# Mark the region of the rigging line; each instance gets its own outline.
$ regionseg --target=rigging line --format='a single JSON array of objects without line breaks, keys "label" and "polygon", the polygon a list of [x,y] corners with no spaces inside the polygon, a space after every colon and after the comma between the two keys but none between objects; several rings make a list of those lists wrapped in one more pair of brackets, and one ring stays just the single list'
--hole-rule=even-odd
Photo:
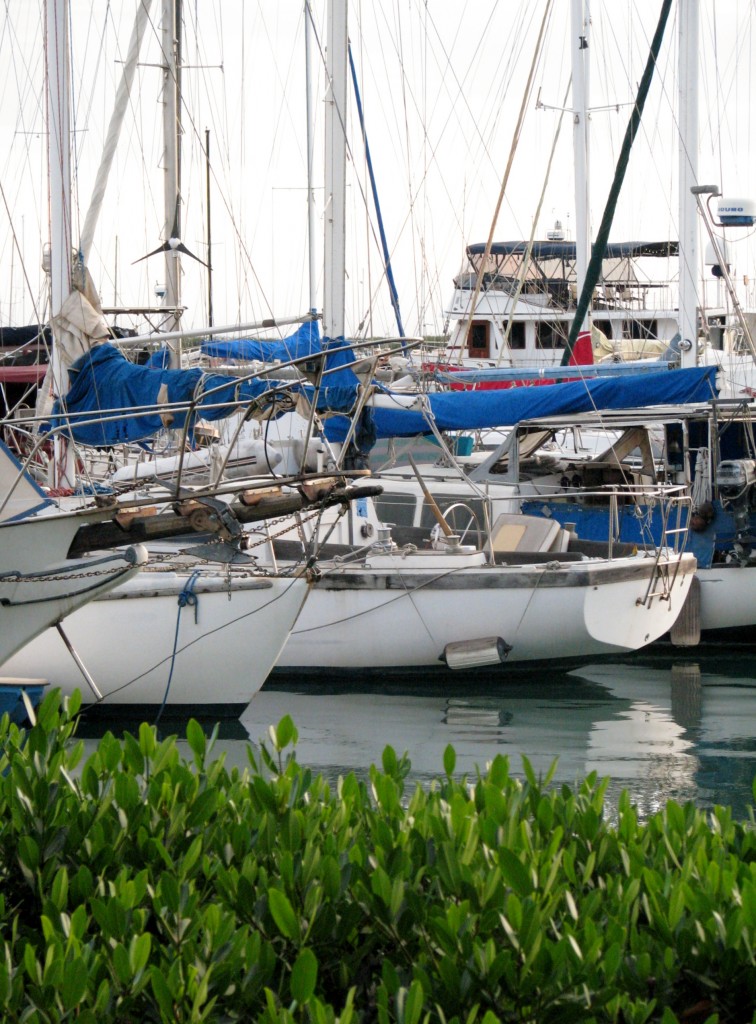
[{"label": "rigging line", "polygon": [[[671,74],[674,80],[673,48],[667,48],[665,65],[657,64],[657,73],[662,97],[666,103],[666,108],[673,120],[674,139],[670,142],[663,140],[659,131],[659,111],[651,133],[644,122],[639,125],[638,132],[647,145],[649,154],[654,154],[657,143],[667,151],[676,151],[680,134],[676,119],[676,104],[674,81],[671,96],[667,84],[668,79]],[[669,164],[669,180],[663,181],[661,176],[663,164],[649,155],[646,171],[649,166],[659,186],[659,194],[670,217],[676,216],[677,211],[673,209],[673,195],[675,190],[678,171],[676,165]],[[635,81],[632,71],[632,53],[625,54],[618,36],[618,26],[610,17],[607,21],[611,38],[615,45],[617,54],[617,61],[624,71],[625,85],[632,89],[634,103]],[[639,26],[641,38],[647,51],[650,46],[650,41],[646,26],[646,17],[634,1],[632,5],[631,24]],[[621,139],[618,146],[612,150],[616,152],[621,146]]]},{"label": "rigging line", "polygon": [[572,85],[572,79],[570,76],[559,116],[545,173],[543,185],[535,213],[532,220],[531,232],[518,275],[516,289],[510,300],[510,311],[504,336],[497,359],[496,365],[500,367],[502,358],[508,346],[514,319],[514,310],[524,286],[525,279],[532,251],[536,230],[544,200],[567,103]]},{"label": "rigging line", "polygon": [[[263,306],[273,318],[273,307],[254,265],[250,251],[245,243],[243,231],[226,194],[226,190],[214,166],[210,166],[211,177],[217,187],[221,200],[229,219],[238,248],[245,259],[245,263],[236,269],[242,271],[242,281],[237,281],[238,292],[241,297],[242,283],[248,291],[248,272],[252,276],[261,297]],[[181,101],[182,111],[195,139],[202,141],[202,137],[195,118],[186,104],[185,99],[182,95]],[[230,173],[230,163],[231,155],[227,147],[223,151],[229,163],[225,170]],[[268,170],[272,168],[273,153],[271,149],[268,165]],[[270,38],[264,16],[263,18],[266,34]],[[293,52],[289,67],[293,67],[294,58]],[[286,97],[287,90],[282,82],[283,93]],[[242,46],[246,32],[241,32]],[[244,182],[245,176],[241,175],[239,181]],[[242,75],[246,74],[243,68]],[[279,123],[284,120],[279,118]],[[243,207],[243,201],[239,204]]]},{"label": "rigging line", "polygon": [[[363,121],[363,134],[364,138],[362,162],[363,166],[363,191],[367,194],[367,177],[369,173],[367,146],[367,137],[365,133]],[[368,295],[372,295],[373,288],[372,283],[372,262],[371,258],[372,248],[368,243],[366,247],[367,267]],[[369,321],[367,327],[367,336],[373,337],[373,313],[374,305],[371,301],[368,306],[368,313]],[[364,32],[360,32],[360,52],[361,66],[365,68],[364,37]],[[365,214],[366,234],[369,240],[370,228],[370,210],[366,203],[364,210]],[[358,16],[361,24],[362,6],[362,0],[360,0],[359,12]],[[352,71],[355,75],[354,66],[352,60]],[[358,333],[362,326],[362,321],[358,329]],[[349,55],[351,61],[351,51]]]},{"label": "rigging line", "polygon": [[486,265],[490,256],[494,234],[514,158],[522,128],[526,109],[532,90],[535,73],[541,52],[543,39],[552,8],[553,0],[547,0],[543,16],[527,82],[523,95],[519,115],[508,158],[484,253],[482,258],[470,307],[469,321],[473,319],[477,302],[481,289]]},{"label": "rigging line", "polygon": [[[407,77],[403,72],[400,78],[405,146],[407,185],[408,195],[412,196],[412,181],[410,143],[409,118],[407,106]],[[417,302],[417,269],[418,263],[416,249],[416,242],[414,226],[414,207],[412,204],[410,211],[412,226],[410,233],[412,260],[412,266],[415,271],[415,289]],[[404,42],[401,18],[397,17],[396,21],[397,25],[400,65],[404,69]],[[397,5],[394,9],[397,16],[399,15],[398,6],[399,0],[396,0]],[[400,334],[405,333],[399,321]],[[397,319],[399,315],[398,302],[397,296]]]},{"label": "rigging line", "polygon": [[[421,190],[426,187],[428,172],[428,162],[426,156],[426,166],[420,182],[414,194],[410,193],[410,202],[408,212],[398,232],[396,245],[398,245],[404,233],[405,229],[412,219],[414,212],[415,201]],[[451,205],[452,210],[456,211],[456,203],[448,191],[444,177],[442,176],[441,181]],[[441,143],[441,138],[438,144],[432,149],[431,156],[433,165],[437,164],[436,152]],[[485,150],[491,159],[483,136],[479,133],[481,141]],[[459,79],[454,78],[458,82],[460,93],[464,84],[464,78],[460,84]],[[451,56],[447,54],[447,64],[451,66]],[[473,124],[478,128],[478,120],[473,118]],[[446,123],[447,125],[452,116],[451,113],[447,119]],[[427,128],[423,137],[427,140]],[[410,95],[414,97],[414,93],[410,90]],[[468,100],[463,96],[466,104]],[[517,48],[512,47],[512,52]],[[424,120],[424,124],[427,124],[427,120]],[[485,38],[485,27],[484,32],[483,38]],[[427,32],[425,36],[427,42]],[[416,108],[418,103],[415,103]]]},{"label": "rigging line", "polygon": [[544,565],[537,576],[535,585],[532,589],[530,594],[516,627],[513,639],[516,638],[533,601],[539,588],[540,582],[545,578],[545,574],[548,570],[548,565]]},{"label": "rigging line", "polygon": [[204,633],[180,647],[176,648],[175,652],[156,662],[138,675],[110,691],[105,695],[109,698],[127,688],[140,680],[150,673],[161,667],[196,644],[201,642],[208,637],[240,622],[268,608],[287,595],[292,586],[300,579],[297,577],[290,580],[287,587],[265,604],[251,610],[233,619],[227,619],[220,625]]},{"label": "rigging line", "polygon": [[599,276],[608,237],[634,139],[637,133],[656,64],[671,6],[672,0],[663,0],[658,22],[634,106],[627,127],[620,156],[586,273],[585,280],[562,358],[561,365],[568,365],[578,333],[581,328],[592,297],[592,293]]},{"label": "rigging line", "polygon": [[0,194],[2,198],[8,218],[12,239],[20,258],[20,262],[24,279],[37,323],[42,323],[34,294],[33,294],[25,263],[13,223],[4,187],[0,178]]},{"label": "rigging line", "polygon": [[[362,318],[363,324],[368,316],[373,307],[378,294],[378,291],[387,275],[383,261],[382,262],[382,273],[374,289],[370,284],[369,299],[369,306]],[[394,244],[394,250],[403,237],[404,230],[411,218],[414,204],[414,200],[411,193],[410,198],[409,211],[403,222]],[[375,227],[369,218],[369,223],[375,245],[380,250]],[[361,182],[359,182],[363,202],[367,211],[368,205],[365,190]],[[361,39],[364,37],[365,33],[361,31]]]},{"label": "rigging line", "polygon": [[[338,619],[304,629],[293,628],[292,634],[303,635],[346,623],[380,611],[399,601],[409,597],[410,591],[402,591],[380,604]],[[421,591],[438,582],[471,569],[481,572],[487,569],[483,566],[461,566],[440,573],[420,582],[413,589],[412,594]],[[338,576],[338,566],[333,569],[324,571],[321,579],[325,580],[333,576]],[[396,554],[396,561],[400,562],[400,555],[404,549],[400,549]],[[397,575],[401,576],[401,568],[390,570]]]},{"label": "rigging line", "polygon": [[[483,151],[487,156],[492,169],[496,171],[496,162],[481,131],[479,123],[478,112],[472,109],[466,93],[465,83],[474,64],[470,64],[461,81],[457,76],[452,58],[452,52],[448,52],[444,46],[439,29],[425,4],[425,12],[435,32],[440,45],[442,53],[446,59],[446,67],[443,73],[444,79],[449,73],[457,88],[457,95],[461,98],[469,116],[474,131],[477,135]],[[490,34],[490,28],[495,12],[495,5],[493,5],[486,23],[482,26],[478,43],[475,48],[476,54],[482,47],[483,42]],[[460,21],[467,16],[467,12],[463,11],[460,16]],[[457,30],[454,35],[455,40],[459,38],[461,32]],[[444,128],[453,115],[450,111]],[[510,49],[515,50],[514,44]]]},{"label": "rigging line", "polygon": [[[346,147],[349,158],[353,165],[356,165],[355,157],[347,135],[347,128],[345,118],[345,112],[337,108],[337,112],[346,143]],[[325,54],[320,38],[313,24],[313,35],[324,67],[326,67]],[[362,202],[366,209],[368,205],[368,199],[363,187],[362,181],[356,176],[358,190]],[[371,304],[376,300],[378,287],[387,277],[385,266],[383,266],[381,275],[375,291],[370,297]],[[369,222],[373,241],[377,248],[380,248],[375,226],[370,218]],[[406,226],[407,217],[404,222]],[[366,315],[362,320],[366,319]]]},{"label": "rigging line", "polygon": [[[461,81],[457,76],[453,65],[451,53],[444,47],[439,31],[430,17],[446,61],[442,74],[444,82],[448,74],[453,79],[457,87],[456,98],[460,97],[470,116],[467,123],[471,124],[491,167],[495,167],[493,157],[480,128],[480,119],[472,112],[464,87],[470,68]],[[437,158],[437,151],[442,144],[442,140],[457,110],[456,103],[452,103],[438,136],[439,140],[431,151],[431,165],[440,167]],[[464,229],[456,213],[457,204],[456,197],[451,195],[442,172],[440,180],[459,228]],[[414,194],[410,193],[410,211],[412,210],[417,195],[426,182],[428,173],[428,160],[421,180]],[[476,53],[480,50],[487,35],[493,12],[482,31],[479,42],[476,46]],[[427,140],[427,131],[428,117],[422,117],[424,137]],[[519,53],[516,43],[510,47],[510,52]],[[424,36],[427,45],[430,34],[426,32]],[[419,104],[415,101],[415,109],[419,114]],[[515,39],[519,37],[519,29],[514,33]],[[414,92],[410,89],[410,95],[415,100]],[[402,68],[402,73],[406,78],[406,74]],[[461,121],[458,127],[462,130]],[[456,32],[455,39],[460,34]]]}]

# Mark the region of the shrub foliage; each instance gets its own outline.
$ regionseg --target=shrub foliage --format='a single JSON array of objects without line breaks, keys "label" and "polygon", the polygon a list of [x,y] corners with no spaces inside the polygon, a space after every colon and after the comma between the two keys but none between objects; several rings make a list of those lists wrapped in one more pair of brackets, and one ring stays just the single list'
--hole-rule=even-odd
[{"label": "shrub foliage", "polygon": [[753,819],[736,821],[725,807],[708,813],[673,803],[643,823],[625,793],[614,825],[603,818],[604,782],[592,775],[576,790],[537,779],[525,760],[525,781],[511,778],[507,759],[499,757],[472,778],[455,778],[454,750],[447,747],[439,777],[429,788],[405,787],[409,763],[387,746],[381,769],[372,766],[368,784],[349,774],[334,788],[295,760],[296,729],[288,716],[270,731],[270,743],[248,749],[249,768],[227,770],[196,721],[187,724],[188,758],[147,724],[135,735],[106,735],[88,759],[75,735],[77,704],[51,692],[26,731],[2,720],[0,799],[0,1018],[5,1022],[231,1022],[460,1022],[547,1022],[746,1021],[756,1018],[756,832]]}]

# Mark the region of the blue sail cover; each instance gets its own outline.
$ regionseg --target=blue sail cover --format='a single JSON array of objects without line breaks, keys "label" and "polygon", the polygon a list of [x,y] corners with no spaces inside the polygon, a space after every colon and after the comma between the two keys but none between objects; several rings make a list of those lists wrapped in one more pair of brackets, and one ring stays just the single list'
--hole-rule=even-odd
[{"label": "blue sail cover", "polygon": [[[157,434],[164,425],[158,405],[166,406],[163,414],[173,416],[171,425],[179,430],[185,424],[186,410],[171,410],[172,403],[184,404],[195,403],[194,415],[207,420],[221,419],[239,410],[239,403],[257,402],[276,411],[276,416],[292,409],[296,394],[302,394],[311,402],[316,395],[311,385],[272,380],[250,380],[206,373],[199,368],[184,370],[162,369],[132,364],[113,346],[103,342],[78,359],[69,369],[70,389],[63,401],[56,401],[50,423],[54,428],[64,427],[67,434],[80,443],[93,446],[103,446],[144,440]],[[317,393],[316,409],[320,412],[348,412],[354,405],[358,395],[357,385],[346,375],[353,372],[340,370]]]},{"label": "blue sail cover", "polygon": [[280,361],[284,362],[320,353],[322,348],[318,321],[314,320],[302,324],[294,333],[280,341],[258,339],[220,340],[210,340],[201,343],[201,351],[206,357],[245,361],[256,360],[266,362]]},{"label": "blue sail cover", "polygon": [[[377,438],[408,437],[431,433],[430,418],[440,431],[456,431],[511,426],[524,420],[588,412],[597,409],[625,409],[659,405],[673,405],[706,401],[717,395],[716,380],[717,366],[686,368],[617,379],[601,378],[535,387],[524,386],[508,389],[474,392],[440,392],[426,395],[430,414],[399,407],[406,397],[397,395],[397,408],[373,408],[373,424]],[[344,440],[350,423],[342,417],[334,417],[326,424],[326,435],[333,441]]]}]

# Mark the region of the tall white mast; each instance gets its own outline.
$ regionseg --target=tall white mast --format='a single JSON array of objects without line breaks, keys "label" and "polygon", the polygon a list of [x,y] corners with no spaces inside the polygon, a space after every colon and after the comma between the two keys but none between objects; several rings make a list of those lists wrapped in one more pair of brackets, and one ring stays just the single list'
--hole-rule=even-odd
[{"label": "tall white mast", "polygon": [[[50,243],[51,319],[58,315],[71,289],[72,267],[70,115],[68,13],[68,0],[46,0],[46,40],[48,147],[48,178],[50,213]],[[56,370],[55,384],[60,394],[67,390],[67,380],[60,379]]]},{"label": "tall white mast", "polygon": [[316,285],[315,208],[315,201],[313,183],[314,144],[311,43],[312,29],[310,0],[304,0],[305,63],[306,73],[306,127],[307,149],[307,198],[308,220],[309,292],[310,312],[315,313],[317,308]]},{"label": "tall white mast", "polygon": [[[164,66],[163,75],[164,201],[164,237],[166,241],[172,238],[176,229],[176,237],[180,237],[178,149],[178,74],[176,8],[175,0],[162,0],[162,50]],[[169,308],[178,308],[180,301],[180,256],[172,249],[165,252],[165,292],[162,305]],[[178,315],[166,326],[169,331],[178,328]]]},{"label": "tall white mast", "polygon": [[344,336],[345,311],[345,214],[347,47],[348,42],[347,19],[347,0],[329,0],[328,7],[326,107],[325,112],[325,221],[323,328],[325,338],[340,338]]},{"label": "tall white mast", "polygon": [[690,189],[698,184],[698,72],[699,0],[679,0],[679,65],[678,69],[679,99],[679,302],[678,326],[681,340],[681,366],[686,367],[696,366],[697,361],[698,316],[697,285],[699,258],[698,224],[696,199]]},{"label": "tall white mast", "polygon": [[[47,0],[45,50],[47,85],[48,155],[48,175],[50,222],[50,320],[53,337],[50,369],[54,396],[61,397],[68,392],[68,370],[61,356],[61,346],[55,342],[55,320],[71,290],[72,270],[71,173],[70,130],[70,84],[68,18],[68,0]],[[57,433],[54,439],[53,487],[70,486],[72,482],[68,476],[64,442]]]},{"label": "tall white mast", "polygon": [[576,263],[577,296],[581,294],[591,253],[591,235],[589,189],[590,174],[589,157],[589,128],[588,105],[590,60],[589,37],[590,23],[589,0],[572,0],[571,6],[573,141],[575,185]]}]

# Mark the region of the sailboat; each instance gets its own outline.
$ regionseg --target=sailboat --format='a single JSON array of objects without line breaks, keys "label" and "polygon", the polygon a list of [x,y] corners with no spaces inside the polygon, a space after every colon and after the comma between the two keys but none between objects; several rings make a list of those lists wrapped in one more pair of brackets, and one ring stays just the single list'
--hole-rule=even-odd
[{"label": "sailboat", "polygon": [[89,510],[67,513],[59,510],[24,471],[4,444],[0,444],[0,623],[0,713],[7,712],[18,722],[27,716],[22,693],[35,705],[40,700],[47,682],[45,674],[8,671],[7,664],[14,654],[48,628],[59,627],[62,620],[90,601],[127,581],[148,559],[143,546],[129,546],[111,554],[74,558],[68,556],[71,542],[82,525],[108,517],[111,511],[92,506]]},{"label": "sailboat", "polygon": [[[370,540],[363,547],[342,549],[330,560],[327,546],[319,550],[318,574],[307,602],[278,662],[279,669],[310,675],[320,672],[457,668],[522,660],[567,658],[587,653],[635,649],[660,635],[676,617],[689,589],[696,561],[670,548],[658,549],[652,558],[585,559],[568,555],[566,533],[545,533],[530,517],[498,518],[484,544],[465,543],[450,530],[443,533],[435,547],[394,543],[390,528],[371,520],[367,508],[357,535]],[[323,322],[326,339],[344,338],[345,133],[347,54],[347,4],[339,1],[330,5],[326,108],[326,197]]]},{"label": "sailboat", "polygon": [[[50,603],[51,616],[35,620],[24,640],[40,634],[7,662],[5,669],[19,675],[46,677],[67,692],[79,687],[85,704],[131,704],[141,709],[175,707],[187,712],[203,705],[223,714],[238,714],[262,685],[278,655],[308,592],[308,576],[298,572],[283,576],[260,570],[254,559],[223,543],[201,549],[192,542],[151,551],[149,565],[143,548],[114,555],[100,555],[88,567],[98,575],[107,571],[113,587],[122,578],[112,601],[97,600],[69,617],[65,632],[42,629],[56,620],[56,605]],[[66,442],[78,430],[95,430],[95,444],[107,445],[106,429],[143,429],[162,414],[193,416],[196,403],[146,402],[137,410],[92,408],[84,417],[71,419],[65,399],[71,369],[80,376],[72,378],[74,388],[87,368],[104,361],[121,373],[120,356],[105,345],[98,308],[90,300],[82,258],[78,262],[80,288],[75,288],[71,273],[70,136],[67,125],[67,4],[62,0],[49,0],[47,38],[50,73],[50,188],[52,200],[51,301],[56,342],[51,367],[58,400],[50,415],[56,468],[63,467],[60,484],[71,493],[72,449]],[[179,475],[161,501],[186,506],[184,533],[192,534],[190,519],[196,510],[205,533],[214,522],[225,536],[238,536],[231,509],[203,489],[184,488]],[[74,516],[52,518],[58,542],[71,545],[83,520]],[[156,511],[135,499],[127,516],[119,521],[123,540],[129,540],[128,527]],[[65,588],[53,581],[48,587],[69,612],[76,607]],[[45,548],[40,544],[32,572],[51,568]],[[99,590],[83,570],[81,589],[96,598]],[[65,334],[79,360],[64,360],[61,343]],[[157,371],[149,384],[170,393],[170,386]],[[0,528],[0,537],[21,529],[13,520]],[[111,512],[99,510],[94,518],[112,518]],[[244,481],[237,481],[236,494],[244,489]],[[8,654],[21,644],[8,644]],[[164,521],[156,514],[158,531]],[[14,585],[20,591],[25,580]]]}]

